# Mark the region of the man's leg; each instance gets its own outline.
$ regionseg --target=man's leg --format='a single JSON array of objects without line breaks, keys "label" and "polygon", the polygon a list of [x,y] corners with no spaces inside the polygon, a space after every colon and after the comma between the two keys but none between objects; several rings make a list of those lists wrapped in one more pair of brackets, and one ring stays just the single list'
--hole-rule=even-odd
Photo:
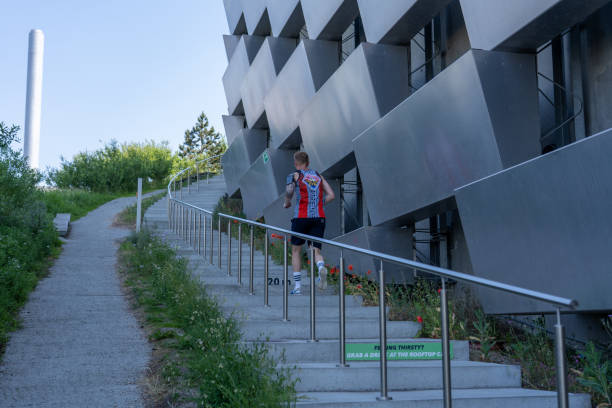
[{"label": "man's leg", "polygon": [[318,268],[319,276],[318,285],[320,289],[327,289],[327,269],[325,266],[324,259],[320,252],[320,248],[315,247],[315,261]]},{"label": "man's leg", "polygon": [[301,284],[301,259],[302,245],[292,245],[292,259],[293,277],[295,284],[294,289],[291,293],[296,293],[300,290]]}]

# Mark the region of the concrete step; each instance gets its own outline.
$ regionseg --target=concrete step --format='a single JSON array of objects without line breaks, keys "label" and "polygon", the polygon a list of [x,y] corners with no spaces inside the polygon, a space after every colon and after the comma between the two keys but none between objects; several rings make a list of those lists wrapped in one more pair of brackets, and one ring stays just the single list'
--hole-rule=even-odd
[{"label": "concrete step", "polygon": [[[265,320],[277,320],[282,318],[282,308],[274,308],[256,307],[247,309],[245,308],[230,306],[222,306],[223,311],[227,314],[234,312],[246,319]],[[358,319],[378,319],[378,307],[372,307],[354,306],[346,308],[345,315],[347,320]],[[290,298],[288,314],[290,320],[298,320],[307,322],[310,314],[310,307],[302,305],[297,306],[292,303]],[[316,304],[316,316],[324,317],[327,319],[339,319],[339,306],[323,306]]]},{"label": "concrete step", "polygon": [[[294,364],[299,363],[339,363],[339,344],[338,340],[321,340],[315,343],[309,342],[305,340],[290,340],[288,341],[271,341],[267,342],[271,354],[279,359],[284,355],[286,363]],[[469,341],[452,341],[453,352],[454,356],[453,360],[469,361]],[[439,340],[406,338],[404,339],[398,339],[388,338],[389,343],[399,342],[403,343],[422,342],[439,342]],[[379,338],[372,338],[368,339],[352,339],[346,343],[379,343]],[[353,362],[348,362],[349,365],[353,365]]]},{"label": "concrete step", "polygon": [[[284,322],[271,320],[258,320],[250,319],[241,323],[240,327],[246,341],[260,341],[265,339],[276,340],[306,340],[310,338],[309,320]],[[346,339],[358,339],[363,337],[368,334],[379,333],[379,323],[377,319],[361,319],[357,321],[346,321]],[[421,329],[421,324],[414,322],[387,322],[387,336],[399,338],[414,338]],[[338,339],[339,333],[339,326],[337,320],[330,320],[319,316],[316,320],[316,339]]]},{"label": "concrete step", "polygon": [[[443,404],[442,389],[436,390],[406,391],[396,391],[389,393],[391,400],[387,401],[378,401],[379,392],[322,392],[302,393],[296,407],[321,408],[335,407],[350,408],[392,407],[419,408],[441,408]],[[454,408],[557,408],[557,393],[517,388],[478,388],[469,389],[454,389],[452,395]],[[591,404],[587,394],[570,394],[570,408],[590,408]]]},{"label": "concrete step", "polygon": [[[247,309],[263,307],[263,294],[257,294],[252,296],[241,294],[222,294],[208,293],[216,298],[217,302],[222,306],[235,307],[241,307]],[[319,296],[316,300],[316,306],[338,307],[338,296]],[[289,303],[292,307],[309,307],[310,301],[308,296],[300,295],[302,296],[290,296]],[[345,304],[347,309],[353,307],[361,307],[362,303],[362,298],[358,296],[353,296],[347,295],[345,298]],[[282,296],[276,295],[269,295],[269,305],[274,309],[281,310],[283,304],[283,300]]]},{"label": "concrete step", "polygon": [[[374,392],[379,390],[380,384],[376,380],[380,374],[380,362],[352,362],[349,368],[338,368],[335,363],[297,363],[295,375],[300,379],[296,386],[298,392],[336,392],[367,391]],[[521,384],[521,371],[519,366],[486,363],[467,361],[451,361],[452,372],[451,381],[453,389],[486,388],[519,388]],[[389,391],[433,390],[442,388],[442,366],[441,361],[389,361],[388,366],[388,387]]]}]

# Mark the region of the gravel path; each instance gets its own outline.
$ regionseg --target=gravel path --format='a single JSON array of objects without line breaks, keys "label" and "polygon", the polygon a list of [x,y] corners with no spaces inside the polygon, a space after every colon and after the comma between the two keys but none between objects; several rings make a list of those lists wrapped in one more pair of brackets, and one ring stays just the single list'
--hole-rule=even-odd
[{"label": "gravel path", "polygon": [[137,320],[130,311],[128,303],[122,292],[115,268],[118,240],[126,236],[130,231],[111,227],[113,217],[127,205],[134,203],[135,198],[121,198],[105,204],[74,223],[61,255],[52,268],[49,277],[41,281],[22,311],[23,328],[12,335],[0,368],[0,407],[143,407],[139,384],[149,360],[151,350]]}]

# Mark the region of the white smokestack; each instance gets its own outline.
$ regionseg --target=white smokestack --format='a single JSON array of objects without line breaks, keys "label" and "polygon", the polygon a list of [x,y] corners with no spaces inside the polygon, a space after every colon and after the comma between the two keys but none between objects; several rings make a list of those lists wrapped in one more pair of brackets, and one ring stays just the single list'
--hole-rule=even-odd
[{"label": "white smokestack", "polygon": [[41,30],[30,30],[29,37],[28,68],[27,81],[26,110],[24,132],[24,154],[27,158],[31,168],[38,168],[39,164],[40,131],[41,121],[42,90],[43,70],[44,35]]}]

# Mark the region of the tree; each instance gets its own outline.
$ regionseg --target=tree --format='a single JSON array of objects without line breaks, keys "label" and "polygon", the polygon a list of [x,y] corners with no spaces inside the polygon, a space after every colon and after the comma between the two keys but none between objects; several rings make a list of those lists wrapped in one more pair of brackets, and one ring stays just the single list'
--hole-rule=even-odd
[{"label": "tree", "polygon": [[[222,135],[216,131],[214,127],[210,125],[206,114],[202,112],[197,119],[196,123],[191,130],[186,130],[184,141],[179,147],[179,157],[188,161],[192,162],[223,154],[227,148],[225,141]],[[211,164],[205,167],[209,171],[216,171],[220,169],[220,160],[213,160]]]}]

